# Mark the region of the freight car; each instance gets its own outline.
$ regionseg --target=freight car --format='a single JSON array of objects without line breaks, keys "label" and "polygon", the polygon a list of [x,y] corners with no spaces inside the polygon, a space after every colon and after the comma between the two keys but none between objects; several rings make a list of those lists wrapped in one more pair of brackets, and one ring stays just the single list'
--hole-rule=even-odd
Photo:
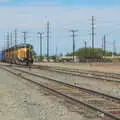
[{"label": "freight car", "polygon": [[28,64],[26,65],[31,64],[33,63],[33,55],[32,57],[33,46],[29,44],[27,44],[23,43],[25,44],[20,44],[12,47],[8,49],[6,49],[2,51],[3,53],[3,61],[16,64]]},{"label": "freight car", "polygon": [[0,61],[3,62],[4,58],[4,52],[2,51],[0,51]]}]

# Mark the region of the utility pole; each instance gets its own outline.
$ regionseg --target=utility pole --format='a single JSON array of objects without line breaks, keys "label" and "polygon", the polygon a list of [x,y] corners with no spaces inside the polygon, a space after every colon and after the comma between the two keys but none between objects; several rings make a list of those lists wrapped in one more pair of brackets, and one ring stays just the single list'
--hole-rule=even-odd
[{"label": "utility pole", "polygon": [[[16,50],[17,40],[17,30],[16,28],[14,32],[15,38],[14,37],[15,41],[13,42],[15,42],[14,46],[14,50]],[[14,53],[14,61],[16,57],[17,57]]]},{"label": "utility pole", "polygon": [[17,44],[17,29],[15,29],[15,47]]},{"label": "utility pole", "polygon": [[76,37],[75,33],[78,31],[76,30],[70,30],[70,32],[72,32],[73,44],[73,61],[75,61],[75,35]]},{"label": "utility pole", "polygon": [[11,34],[11,48],[13,44],[12,39],[12,31]]},{"label": "utility pole", "polygon": [[104,43],[103,41],[104,45],[103,44],[104,47],[104,55],[105,57],[106,49],[106,36],[104,34],[104,40],[103,38]]},{"label": "utility pole", "polygon": [[56,45],[56,58],[58,54],[58,47]]},{"label": "utility pole", "polygon": [[58,51],[58,46],[56,46],[56,61],[57,63],[57,59]]},{"label": "utility pole", "polygon": [[113,44],[113,55],[116,55],[116,41],[114,39]]},{"label": "utility pole", "polygon": [[50,36],[49,37],[50,32],[49,28],[50,30],[50,24],[48,20],[47,25],[47,58],[49,62],[49,38]]},{"label": "utility pole", "polygon": [[9,31],[7,34],[7,46],[8,52],[7,50],[8,54],[8,60],[10,55],[9,46]]},{"label": "utility pole", "polygon": [[6,35],[4,35],[4,49],[6,49]]},{"label": "utility pole", "polygon": [[24,43],[26,43],[26,38],[27,32],[22,32],[24,35]]},{"label": "utility pole", "polygon": [[94,16],[92,16],[92,56],[94,59],[94,35],[95,37],[94,28]]},{"label": "utility pole", "polygon": [[85,47],[85,57],[87,57],[87,41],[84,41]]},{"label": "utility pole", "polygon": [[39,32],[37,34],[39,35],[40,41],[40,56],[42,59],[42,37],[43,33]]},{"label": "utility pole", "polygon": [[101,47],[103,51],[104,49],[104,41],[102,36],[102,44]]},{"label": "utility pole", "polygon": [[12,31],[11,34],[11,45],[10,45],[11,47],[10,56],[12,60],[12,51],[11,53],[12,49]]}]

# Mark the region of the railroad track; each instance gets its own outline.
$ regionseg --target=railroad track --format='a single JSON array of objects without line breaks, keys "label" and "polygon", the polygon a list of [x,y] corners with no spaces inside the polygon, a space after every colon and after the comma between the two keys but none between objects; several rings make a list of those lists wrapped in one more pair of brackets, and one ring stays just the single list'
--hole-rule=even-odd
[{"label": "railroad track", "polygon": [[83,77],[86,78],[96,79],[110,82],[115,82],[120,83],[120,74],[116,73],[101,72],[99,71],[84,70],[82,69],[74,69],[74,70],[69,68],[55,67],[43,66],[37,65],[27,66],[21,65],[17,65],[13,64],[15,65],[4,65],[7,66],[22,67],[27,68],[31,67],[33,69],[38,69],[47,70],[51,72],[55,72],[62,73],[70,75]]},{"label": "railroad track", "polygon": [[[38,74],[31,73],[30,71],[24,69],[24,70],[19,68],[9,67],[1,67],[1,69],[3,69],[9,72],[26,80],[41,86],[42,87],[47,89],[60,96],[64,97],[64,99],[66,99],[70,101],[72,101],[72,105],[73,103],[77,106],[80,105],[80,106],[82,105],[88,108],[93,110],[96,116],[103,113],[104,115],[104,120],[120,120],[120,98],[114,97],[106,94],[91,90],[77,86],[62,82],[52,78]],[[40,79],[41,78],[43,79]]]},{"label": "railroad track", "polygon": [[69,68],[65,68],[59,67],[60,68],[55,67],[41,66],[39,66],[33,65],[32,68],[41,68],[42,69],[51,71],[56,72],[68,74],[70,74],[74,76],[86,77],[87,78],[91,78],[107,81],[116,82],[120,83],[120,74],[114,73],[103,72],[95,71],[86,70],[80,69],[74,69],[74,70]]}]

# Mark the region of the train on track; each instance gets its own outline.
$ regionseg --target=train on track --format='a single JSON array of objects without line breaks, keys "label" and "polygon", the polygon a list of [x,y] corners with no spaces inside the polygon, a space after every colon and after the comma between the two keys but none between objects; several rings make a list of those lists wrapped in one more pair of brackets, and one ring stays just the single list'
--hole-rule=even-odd
[{"label": "train on track", "polygon": [[24,44],[20,44],[12,47],[8,49],[5,49],[0,52],[0,59],[1,61],[10,63],[15,64],[27,64],[25,65],[33,64],[33,55],[32,54],[33,50],[33,46],[29,44],[23,43]]}]

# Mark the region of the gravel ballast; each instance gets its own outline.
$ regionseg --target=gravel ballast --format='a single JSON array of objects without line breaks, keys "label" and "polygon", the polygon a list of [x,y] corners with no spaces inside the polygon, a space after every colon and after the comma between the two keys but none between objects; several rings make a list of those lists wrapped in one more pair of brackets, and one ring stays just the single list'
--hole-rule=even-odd
[{"label": "gravel ballast", "polygon": [[[44,90],[42,88],[36,87],[34,86],[36,85],[32,85],[19,78],[18,78],[7,72],[0,70],[0,111],[0,119],[3,120],[75,120],[87,120],[90,118],[83,118],[83,115],[81,115],[75,112],[70,111],[67,107],[60,103],[60,100],[56,97],[49,94],[46,95]],[[93,118],[92,120],[94,120]]]},{"label": "gravel ballast", "polygon": [[44,76],[48,76],[52,78],[54,78],[60,81],[62,81],[67,83],[72,84],[83,87],[90,89],[96,90],[102,92],[116,97],[120,97],[120,84],[101,80],[91,78],[87,78],[78,76],[74,76],[69,74],[60,73],[46,70],[36,69],[32,69],[29,71],[29,69],[27,68],[23,69],[25,68],[20,68],[23,70],[25,70],[36,74],[39,74]]}]

